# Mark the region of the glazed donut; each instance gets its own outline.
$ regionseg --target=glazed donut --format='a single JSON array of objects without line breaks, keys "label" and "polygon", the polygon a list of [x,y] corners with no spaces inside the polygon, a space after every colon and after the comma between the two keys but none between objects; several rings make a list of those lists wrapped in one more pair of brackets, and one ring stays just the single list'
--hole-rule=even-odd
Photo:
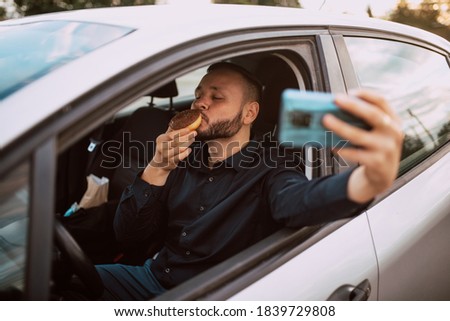
[{"label": "glazed donut", "polygon": [[187,110],[185,110],[178,113],[171,119],[169,123],[169,127],[174,130],[178,130],[187,127],[191,130],[193,130],[197,129],[200,125],[202,120],[201,113],[199,110],[191,109]]}]

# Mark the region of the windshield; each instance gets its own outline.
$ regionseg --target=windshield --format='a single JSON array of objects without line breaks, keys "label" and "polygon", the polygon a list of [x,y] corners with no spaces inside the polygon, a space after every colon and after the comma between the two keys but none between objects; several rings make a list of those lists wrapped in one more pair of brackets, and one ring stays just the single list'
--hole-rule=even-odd
[{"label": "windshield", "polygon": [[96,49],[103,45],[121,37],[132,31],[132,29],[123,27],[82,22],[60,21],[44,21],[19,25],[0,27],[0,101],[4,98],[51,71]]}]

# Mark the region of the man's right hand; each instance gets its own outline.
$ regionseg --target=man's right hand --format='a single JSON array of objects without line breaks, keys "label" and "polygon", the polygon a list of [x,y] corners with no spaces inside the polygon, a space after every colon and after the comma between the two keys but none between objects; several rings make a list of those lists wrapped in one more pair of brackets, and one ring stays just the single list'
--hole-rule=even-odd
[{"label": "man's right hand", "polygon": [[150,162],[145,169],[141,177],[145,181],[150,184],[158,186],[163,186],[165,183],[170,172],[177,167],[178,163],[189,155],[192,150],[188,147],[194,142],[197,132],[193,131],[188,128],[184,128],[179,130],[172,130],[169,128],[167,132],[157,137],[156,142],[155,154]]}]

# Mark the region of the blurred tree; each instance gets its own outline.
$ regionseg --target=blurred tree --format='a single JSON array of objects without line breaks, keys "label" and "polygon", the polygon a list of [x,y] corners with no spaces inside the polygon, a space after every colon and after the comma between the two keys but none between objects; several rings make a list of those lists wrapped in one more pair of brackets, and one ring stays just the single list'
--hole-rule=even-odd
[{"label": "blurred tree", "polygon": [[401,0],[395,10],[390,15],[390,20],[410,25],[432,32],[450,40],[450,26],[440,22],[441,14],[446,13],[441,11],[445,7],[444,5],[450,6],[450,1],[423,0],[421,4],[416,8],[411,8],[407,0]]},{"label": "blurred tree", "polygon": [[120,6],[133,5],[154,4],[156,0],[14,0],[19,13],[26,16],[31,15],[50,12],[62,11],[80,9],[101,7]]},{"label": "blurred tree", "polygon": [[5,20],[7,18],[6,15],[6,9],[4,7],[0,7],[0,21]]},{"label": "blurred tree", "polygon": [[212,1],[215,3],[228,4],[242,4],[259,5],[274,6],[295,7],[300,7],[300,4],[298,0],[216,0]]},{"label": "blurred tree", "polygon": [[416,152],[424,148],[425,145],[422,140],[418,137],[414,137],[407,135],[405,135],[403,145],[401,156],[401,159],[404,159],[415,152]]},{"label": "blurred tree", "polygon": [[368,17],[374,18],[372,17],[374,17],[372,11],[372,10],[370,6],[370,4],[367,8],[366,12],[367,12]]}]

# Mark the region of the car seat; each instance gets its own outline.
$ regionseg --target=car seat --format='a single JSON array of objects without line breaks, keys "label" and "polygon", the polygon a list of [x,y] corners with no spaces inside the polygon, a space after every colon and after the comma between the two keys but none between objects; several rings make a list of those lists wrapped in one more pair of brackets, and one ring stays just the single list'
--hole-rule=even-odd
[{"label": "car seat", "polygon": [[259,115],[255,121],[253,128],[256,137],[266,140],[269,138],[273,141],[277,141],[277,125],[279,120],[279,116],[281,101],[281,95],[284,90],[288,88],[299,88],[298,80],[292,69],[284,60],[277,56],[271,55],[261,60],[256,68],[254,73],[263,86]]},{"label": "car seat", "polygon": [[[296,160],[300,169],[305,173],[305,168],[303,158],[305,151],[304,149],[300,150],[288,148],[279,144],[277,128],[280,117],[281,103],[281,97],[284,90],[289,88],[294,89],[299,89],[299,83],[297,77],[291,67],[280,57],[273,54],[262,59],[257,66],[254,73],[263,85],[262,97],[261,98],[259,114],[252,128],[254,139],[261,141],[263,146],[267,148],[278,148],[279,153],[284,155],[289,154],[293,156]],[[309,177],[312,175],[306,175]]]},{"label": "car seat", "polygon": [[[139,264],[150,255],[152,250],[150,242],[142,242],[138,244],[118,244],[115,239],[113,228],[113,221],[117,205],[122,193],[126,186],[132,183],[137,173],[144,169],[153,156],[157,136],[166,131],[169,122],[173,114],[172,107],[164,110],[156,108],[151,101],[148,106],[139,107],[131,114],[120,129],[110,138],[91,139],[90,152],[91,161],[86,171],[87,175],[92,173],[99,177],[109,177],[109,186],[108,201],[102,205],[85,209],[79,209],[73,214],[67,217],[59,215],[63,224],[94,264],[118,262],[130,264]],[[162,98],[172,98],[178,95],[178,90],[174,81],[153,92],[148,96]],[[92,148],[92,141],[100,143]],[[99,130],[101,134],[105,130]]]},{"label": "car seat", "polygon": [[[109,178],[109,190],[108,199],[119,199],[122,192],[126,186],[133,182],[134,178],[139,171],[143,170],[153,156],[157,136],[166,131],[169,121],[173,115],[172,106],[172,99],[179,94],[174,80],[150,94],[151,100],[150,104],[139,108],[135,110],[124,124],[122,128],[112,138],[102,142],[102,144],[96,155],[91,167],[90,172],[100,177],[105,176]],[[155,108],[153,102],[153,97],[164,98],[170,98],[170,108],[166,110]]]},{"label": "car seat", "polygon": [[[254,124],[254,132],[257,139],[262,140],[263,144],[267,146],[273,146],[279,143],[278,139],[277,126],[280,118],[281,96],[284,90],[289,88],[294,89],[299,89],[299,83],[296,75],[290,65],[279,56],[273,55],[263,58],[255,69],[255,74],[264,86],[260,108],[260,113]],[[283,147],[284,152],[293,152],[301,156],[301,161],[300,168],[309,179],[323,175],[330,174],[330,169],[323,165],[330,164],[332,155],[330,149],[317,149],[314,145],[306,144],[302,149],[296,149]],[[322,163],[320,160],[326,160]]]}]

